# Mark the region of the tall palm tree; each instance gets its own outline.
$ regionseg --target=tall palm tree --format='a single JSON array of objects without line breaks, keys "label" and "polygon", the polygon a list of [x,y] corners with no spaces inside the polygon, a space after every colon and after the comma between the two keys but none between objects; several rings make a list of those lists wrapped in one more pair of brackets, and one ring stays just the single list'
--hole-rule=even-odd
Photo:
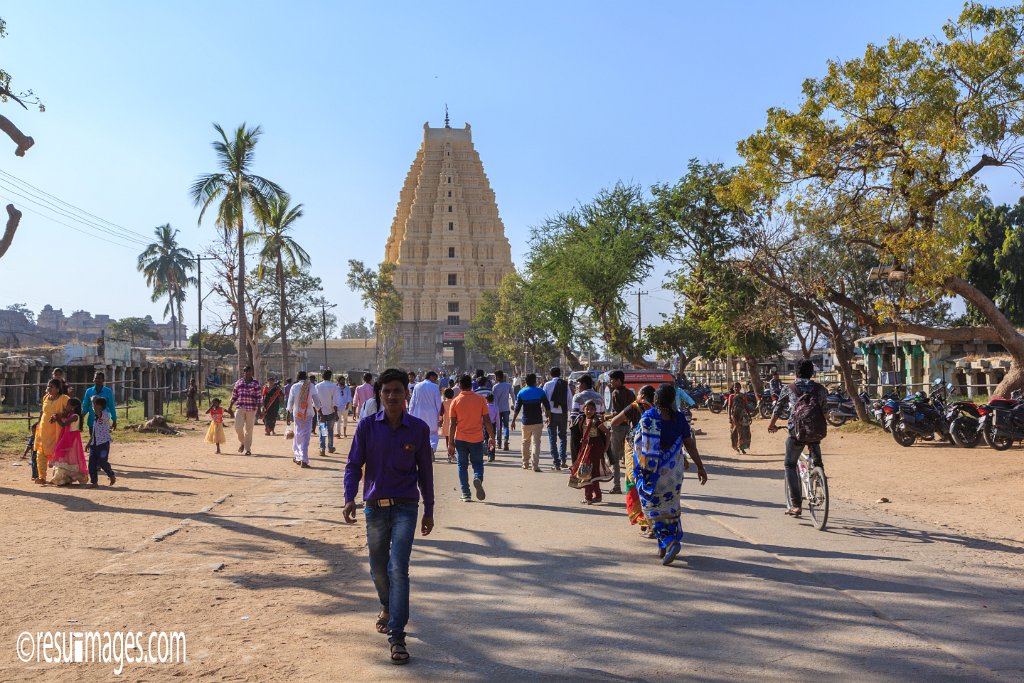
[{"label": "tall palm tree", "polygon": [[182,315],[182,306],[185,299],[185,288],[197,281],[189,275],[195,267],[193,252],[179,246],[176,239],[179,230],[173,230],[168,223],[154,228],[157,240],[149,245],[138,257],[137,268],[145,276],[146,282],[153,289],[152,301],[157,302],[161,296],[168,296],[168,302],[164,312],[165,320],[169,314],[173,324],[173,345],[178,347],[179,337],[179,328]]},{"label": "tall palm tree", "polygon": [[287,337],[285,288],[286,276],[310,265],[310,258],[308,254],[289,233],[294,222],[303,216],[302,204],[290,207],[290,197],[286,194],[282,194],[269,203],[267,215],[259,220],[260,231],[246,233],[246,244],[253,247],[260,247],[257,277],[261,280],[273,269],[279,294],[280,326],[282,357],[282,378],[290,377],[289,356]]},{"label": "tall palm tree", "polygon": [[208,208],[217,203],[216,223],[225,234],[225,240],[232,231],[236,231],[237,267],[236,315],[238,330],[238,366],[252,365],[253,353],[249,343],[249,334],[245,300],[245,241],[244,218],[247,209],[258,219],[267,215],[270,202],[284,192],[277,184],[251,172],[255,146],[262,132],[260,127],[247,128],[243,122],[230,138],[218,123],[213,126],[221,138],[212,142],[220,167],[219,171],[198,176],[190,190],[195,205],[200,207],[199,224]]}]

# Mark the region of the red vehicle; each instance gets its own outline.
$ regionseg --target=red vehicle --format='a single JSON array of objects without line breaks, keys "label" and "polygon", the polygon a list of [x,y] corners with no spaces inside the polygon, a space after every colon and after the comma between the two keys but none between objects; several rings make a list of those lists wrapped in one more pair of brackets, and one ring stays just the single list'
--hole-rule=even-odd
[{"label": "red vehicle", "polygon": [[[649,384],[657,389],[662,383],[674,384],[675,378],[671,372],[660,370],[622,370],[625,376],[624,381],[625,386],[638,394],[640,388]],[[600,380],[604,386],[604,394],[606,406],[611,404],[611,397],[608,373],[601,374]]]}]

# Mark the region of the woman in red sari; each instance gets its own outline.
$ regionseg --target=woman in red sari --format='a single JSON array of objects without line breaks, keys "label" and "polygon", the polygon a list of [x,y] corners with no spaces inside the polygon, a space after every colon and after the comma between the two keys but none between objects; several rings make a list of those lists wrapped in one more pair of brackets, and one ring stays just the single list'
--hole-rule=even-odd
[{"label": "woman in red sari", "polygon": [[571,487],[585,490],[585,499],[581,503],[588,504],[601,502],[602,498],[600,483],[609,481],[613,478],[613,474],[604,457],[611,441],[608,429],[597,416],[597,405],[592,399],[583,405],[583,428],[579,431],[580,441],[575,450],[577,457],[570,469],[570,478],[568,484]]}]

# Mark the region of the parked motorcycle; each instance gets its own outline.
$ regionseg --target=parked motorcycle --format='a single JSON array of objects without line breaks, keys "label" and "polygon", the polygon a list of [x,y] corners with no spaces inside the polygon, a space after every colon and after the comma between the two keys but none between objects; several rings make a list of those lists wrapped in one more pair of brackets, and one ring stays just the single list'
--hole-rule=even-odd
[{"label": "parked motorcycle", "polygon": [[704,406],[715,414],[721,413],[725,406],[725,394],[712,392],[705,399]]},{"label": "parked motorcycle", "polygon": [[891,430],[895,441],[904,448],[914,444],[916,440],[933,441],[936,437],[951,440],[945,416],[945,401],[953,385],[943,386],[941,380],[936,380],[933,392],[929,396],[923,391],[916,392],[912,398],[899,402],[899,412],[894,414]]},{"label": "parked motorcycle", "polygon": [[[828,397],[828,404],[826,418],[829,424],[833,426],[841,426],[849,420],[855,420],[859,419],[856,411],[856,407],[853,400],[846,396],[845,393],[837,389],[830,393]],[[858,396],[863,405],[868,406],[869,397],[866,391],[862,391]]]},{"label": "parked motorcycle", "polygon": [[880,425],[884,431],[889,432],[891,428],[891,417],[898,409],[898,396],[895,392],[891,392],[882,396],[881,399],[871,402],[868,407],[869,412],[874,422]]},{"label": "parked motorcycle", "polygon": [[996,450],[1003,451],[1012,447],[1014,441],[1024,441],[1024,394],[1019,390],[1015,390],[1009,399],[998,397],[994,398],[979,408],[980,417],[978,426],[978,430],[987,445]]},{"label": "parked motorcycle", "polygon": [[700,385],[688,392],[695,402],[695,408],[698,408],[702,406],[706,407],[706,398],[712,393],[710,387],[704,385]]},{"label": "parked motorcycle", "polygon": [[974,448],[980,443],[982,436],[979,427],[981,416],[980,407],[972,401],[956,401],[947,406],[945,417],[951,438],[956,445],[963,448]]},{"label": "parked motorcycle", "polygon": [[756,411],[759,416],[764,419],[770,419],[775,405],[779,398],[779,393],[773,393],[770,389],[766,389],[761,395],[757,403]]}]

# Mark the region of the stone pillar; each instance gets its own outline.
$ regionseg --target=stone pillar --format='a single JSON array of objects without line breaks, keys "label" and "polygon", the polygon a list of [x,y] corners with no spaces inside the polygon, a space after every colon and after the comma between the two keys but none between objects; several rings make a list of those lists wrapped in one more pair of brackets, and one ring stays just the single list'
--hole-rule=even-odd
[{"label": "stone pillar", "polygon": [[[24,386],[18,386],[15,391],[15,405],[23,406],[27,403],[26,399],[27,393]],[[15,375],[15,383],[21,385],[26,384],[26,373],[25,369],[20,369]]]},{"label": "stone pillar", "polygon": [[987,388],[987,393],[990,397],[994,394],[1001,378],[1000,376],[1002,373],[996,369],[987,369],[985,373]]},{"label": "stone pillar", "polygon": [[41,374],[42,368],[34,366],[29,369],[29,378],[28,383],[32,385],[29,389],[28,396],[28,402],[34,406],[41,405],[41,391],[39,386],[38,386],[41,380]]}]

